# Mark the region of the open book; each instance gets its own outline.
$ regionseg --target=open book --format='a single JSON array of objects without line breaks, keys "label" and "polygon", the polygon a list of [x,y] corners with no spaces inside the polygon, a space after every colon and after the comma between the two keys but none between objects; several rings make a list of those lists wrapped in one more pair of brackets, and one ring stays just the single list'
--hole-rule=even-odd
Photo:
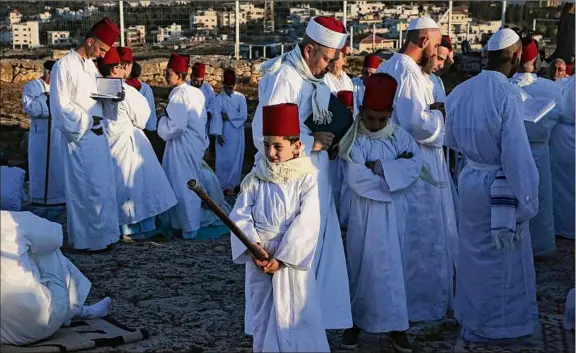
[{"label": "open book", "polygon": [[107,78],[97,77],[97,88],[98,92],[91,93],[92,98],[118,99],[119,95],[122,91],[122,87],[123,79],[119,78]]},{"label": "open book", "polygon": [[524,101],[524,121],[528,121],[530,122],[537,123],[553,109],[555,108],[556,104],[555,100],[553,98],[545,97],[533,97]]}]

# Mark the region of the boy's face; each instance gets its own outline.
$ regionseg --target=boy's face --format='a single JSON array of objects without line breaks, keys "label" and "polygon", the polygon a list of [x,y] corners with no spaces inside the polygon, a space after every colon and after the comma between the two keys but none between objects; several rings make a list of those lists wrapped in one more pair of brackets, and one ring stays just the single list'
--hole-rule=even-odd
[{"label": "boy's face", "polygon": [[266,156],[270,162],[275,163],[279,163],[288,161],[295,158],[299,155],[300,149],[302,145],[300,141],[292,143],[283,136],[264,136],[264,147]]},{"label": "boy's face", "polygon": [[392,112],[390,111],[376,111],[368,109],[362,109],[362,120],[365,126],[369,131],[374,132],[381,130],[386,127],[387,123],[391,116]]},{"label": "boy's face", "polygon": [[235,90],[235,85],[224,85],[223,88],[226,94],[230,95],[229,96],[233,94]]}]

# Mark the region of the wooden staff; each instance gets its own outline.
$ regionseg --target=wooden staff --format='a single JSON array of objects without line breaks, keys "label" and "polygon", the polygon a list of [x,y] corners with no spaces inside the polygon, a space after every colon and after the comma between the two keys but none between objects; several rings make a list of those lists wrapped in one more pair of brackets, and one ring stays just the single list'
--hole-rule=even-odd
[{"label": "wooden staff", "polygon": [[50,97],[46,96],[47,100],[48,114],[48,133],[47,138],[46,159],[45,178],[44,201],[44,205],[47,205],[48,190],[49,182],[49,166],[50,162],[51,140],[51,118],[49,98]]},{"label": "wooden staff", "polygon": [[226,214],[206,193],[201,187],[199,183],[196,180],[192,179],[187,182],[188,188],[196,193],[206,204],[232,232],[239,239],[255,258],[261,261],[271,260],[266,256],[261,251],[238,227]]}]

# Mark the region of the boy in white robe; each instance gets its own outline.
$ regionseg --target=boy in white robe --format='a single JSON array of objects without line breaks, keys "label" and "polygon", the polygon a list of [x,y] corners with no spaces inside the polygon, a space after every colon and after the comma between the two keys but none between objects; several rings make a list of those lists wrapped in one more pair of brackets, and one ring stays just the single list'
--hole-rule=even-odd
[{"label": "boy in white robe", "polygon": [[213,113],[211,122],[210,133],[216,137],[216,150],[215,171],[226,194],[231,195],[236,194],[241,180],[245,148],[245,140],[244,127],[247,117],[247,105],[245,96],[241,93],[235,90],[236,84],[236,78],[234,69],[228,69],[224,71],[223,84],[223,91],[214,100],[212,109]]},{"label": "boy in white robe", "polygon": [[356,113],[360,111],[361,105],[363,101],[364,92],[365,88],[364,85],[364,81],[369,77],[376,72],[381,62],[380,57],[374,54],[370,54],[365,57],[363,63],[362,76],[352,79],[353,86],[355,107],[354,110]]},{"label": "boy in white robe", "polygon": [[205,102],[205,108],[207,115],[206,135],[208,136],[210,126],[208,125],[211,120],[213,112],[213,103],[216,95],[212,86],[207,82],[205,82],[206,65],[198,62],[193,65],[192,70],[191,77],[189,83],[192,86],[197,88],[201,91],[204,96]]},{"label": "boy in white robe", "polygon": [[346,56],[347,45],[346,45],[341,48],[337,59],[331,62],[328,67],[328,71],[324,77],[325,83],[329,87],[331,92],[335,95],[341,91],[353,91],[353,85],[352,81],[348,75],[344,70],[347,61]]},{"label": "boy in white robe", "polygon": [[345,174],[351,190],[351,206],[349,224],[346,240],[346,249],[354,327],[345,331],[342,338],[342,344],[344,349],[356,349],[360,332],[380,333],[389,332],[394,348],[399,352],[409,353],[413,350],[405,332],[409,327],[408,312],[403,272],[402,249],[405,227],[401,225],[408,216],[406,199],[404,193],[420,176],[422,167],[419,147],[410,135],[390,119],[397,83],[390,75],[376,73],[365,81],[365,91],[360,120],[356,122],[339,144],[341,156],[346,161]]},{"label": "boy in white robe", "polygon": [[531,153],[523,122],[522,99],[517,89],[508,82],[507,77],[519,62],[522,48],[519,36],[511,29],[505,28],[498,31],[488,40],[488,69],[456,87],[446,99],[447,122],[446,139],[448,146],[462,153],[468,161],[458,179],[459,203],[459,246],[458,269],[456,273],[456,316],[462,327],[461,337],[466,341],[497,342],[503,339],[514,339],[535,333],[538,323],[538,309],[536,299],[536,281],[528,222],[538,211],[538,172]]},{"label": "boy in white robe", "polygon": [[[174,206],[177,202],[176,197],[162,167],[156,157],[151,145],[142,130],[150,116],[150,109],[145,98],[133,87],[122,82],[125,97],[123,101],[111,106],[105,101],[104,105],[106,114],[111,117],[106,121],[106,133],[114,163],[114,167],[119,220],[121,234],[126,240],[150,237],[158,227],[161,221],[156,217]],[[121,60],[116,48],[111,48],[102,59],[98,60],[98,69],[103,76],[109,78],[121,78],[125,75]]]},{"label": "boy in white robe", "polygon": [[[38,204],[54,205],[65,203],[64,169],[62,151],[62,138],[60,130],[56,129],[49,121],[51,118],[48,105],[49,101],[50,81],[50,73],[55,62],[49,59],[43,64],[44,70],[43,76],[25,84],[22,93],[22,103],[24,112],[30,117],[30,130],[28,140],[28,161],[30,185],[29,189],[31,201]],[[50,164],[48,170],[48,186],[45,185],[47,154],[48,147],[50,151]],[[50,126],[50,146],[48,146],[48,130]]]},{"label": "boy in white robe", "polygon": [[93,306],[83,306],[91,287],[91,283],[60,251],[63,241],[62,225],[39,217],[29,212],[21,212],[1,211],[0,224],[1,229],[0,286],[2,309],[0,315],[0,342],[4,344],[25,345],[36,343],[53,335],[61,326],[69,323],[71,319],[94,319],[106,316],[110,313],[111,301],[108,297]]},{"label": "boy in white robe", "polygon": [[92,251],[103,250],[119,240],[119,231],[116,194],[114,179],[113,163],[107,139],[104,133],[102,119],[105,118],[101,102],[92,98],[90,94],[98,92],[96,78],[100,76],[92,60],[103,56],[114,44],[120,33],[118,28],[108,18],[104,18],[93,26],[80,46],[56,62],[52,71],[50,91],[50,108],[54,124],[62,133],[64,164],[64,171],[68,229],[68,243],[75,248]]},{"label": "boy in white robe", "polygon": [[204,97],[198,88],[188,85],[185,81],[189,65],[189,57],[173,53],[166,69],[166,79],[172,89],[166,109],[158,124],[158,135],[166,141],[166,148],[164,152],[163,163],[164,169],[178,200],[178,204],[170,210],[169,215],[172,228],[182,231],[182,236],[186,239],[192,239],[196,237],[200,227],[201,215],[201,201],[198,196],[187,188],[187,182],[191,179],[198,180],[204,152],[208,145],[208,140],[206,134],[206,115]]},{"label": "boy in white robe", "polygon": [[299,137],[300,131],[297,105],[288,103],[263,107],[263,146],[265,156],[259,160],[252,171],[242,182],[241,191],[230,217],[269,260],[262,261],[252,257],[242,242],[236,236],[231,236],[232,256],[235,263],[246,264],[246,285],[250,290],[247,306],[252,308],[253,331],[253,352],[330,352],[323,323],[315,277],[312,267],[321,221],[318,215],[319,204],[317,194],[316,170],[310,158],[304,155]]}]

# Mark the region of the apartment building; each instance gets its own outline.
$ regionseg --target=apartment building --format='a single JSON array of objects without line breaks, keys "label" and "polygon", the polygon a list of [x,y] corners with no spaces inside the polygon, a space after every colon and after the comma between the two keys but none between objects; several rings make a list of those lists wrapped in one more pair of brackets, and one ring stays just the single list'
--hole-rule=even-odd
[{"label": "apartment building", "polygon": [[51,46],[58,46],[67,45],[71,43],[70,40],[71,40],[69,31],[49,31],[47,32],[48,38],[48,45]]},{"label": "apartment building", "polygon": [[40,46],[39,33],[39,21],[29,21],[27,22],[14,24],[12,27],[13,31],[13,38],[12,42],[13,46],[13,49],[25,49],[34,48]]},{"label": "apartment building", "polygon": [[125,31],[126,45],[129,47],[144,45],[146,44],[146,27],[143,25],[136,25],[138,26],[133,26],[126,29]]}]

